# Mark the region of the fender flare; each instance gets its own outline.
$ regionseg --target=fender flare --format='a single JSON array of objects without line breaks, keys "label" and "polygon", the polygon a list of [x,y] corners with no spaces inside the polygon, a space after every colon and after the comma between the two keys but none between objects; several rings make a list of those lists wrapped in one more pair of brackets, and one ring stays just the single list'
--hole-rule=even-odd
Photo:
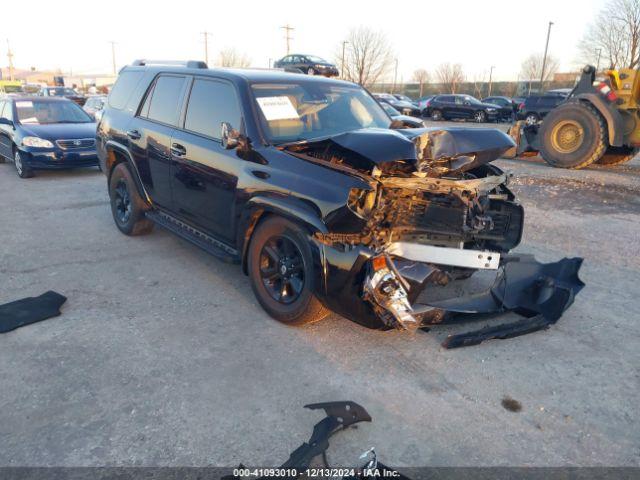
[{"label": "fender flare", "polygon": [[612,146],[623,146],[624,142],[623,138],[624,126],[624,122],[622,117],[619,112],[604,100],[599,94],[591,93],[581,93],[572,98],[574,98],[580,101],[587,101],[603,116],[607,124],[608,131],[609,143]]},{"label": "fender flare", "polygon": [[[145,199],[148,204],[152,203],[150,198],[140,178],[139,172],[131,154],[126,146],[118,142],[109,139],[105,144],[105,149],[107,153],[111,150],[116,151],[123,156],[133,176],[138,192],[143,199]],[[117,163],[114,163],[106,173],[107,177],[107,183],[110,183],[111,174]]]},{"label": "fender flare", "polygon": [[[238,232],[238,243],[241,254],[242,273],[248,274],[247,267],[247,257],[249,242],[257,223],[267,214],[274,214],[304,224],[313,231],[328,233],[328,229],[316,212],[299,201],[290,199],[271,197],[263,195],[257,195],[248,200],[240,216]],[[317,249],[321,266],[321,272],[324,272],[325,257],[323,247],[316,242],[312,242]]]}]

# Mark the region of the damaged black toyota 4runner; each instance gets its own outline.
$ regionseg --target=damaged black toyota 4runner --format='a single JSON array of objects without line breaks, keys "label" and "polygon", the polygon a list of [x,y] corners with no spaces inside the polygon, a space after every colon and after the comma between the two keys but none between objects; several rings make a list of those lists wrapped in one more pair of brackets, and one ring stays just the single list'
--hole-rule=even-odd
[{"label": "damaged black toyota 4runner", "polygon": [[[505,255],[520,242],[525,214],[507,186],[507,175],[491,162],[515,144],[506,134],[494,129],[436,128],[409,129],[392,120],[365,89],[348,82],[265,70],[208,69],[201,61],[178,66],[139,61],[121,71],[98,127],[98,154],[107,178],[113,216],[117,227],[127,235],[145,234],[156,223],[219,257],[242,264],[259,302],[273,318],[292,325],[321,319],[331,310],[367,327],[411,329],[444,320],[450,313],[519,311],[537,322],[553,323],[568,306],[582,284],[577,277],[581,259],[566,259],[554,264],[539,264],[531,258]],[[427,283],[441,284],[486,269],[498,271],[495,285],[484,295],[424,305],[414,303]],[[518,324],[516,331],[532,328]]]}]

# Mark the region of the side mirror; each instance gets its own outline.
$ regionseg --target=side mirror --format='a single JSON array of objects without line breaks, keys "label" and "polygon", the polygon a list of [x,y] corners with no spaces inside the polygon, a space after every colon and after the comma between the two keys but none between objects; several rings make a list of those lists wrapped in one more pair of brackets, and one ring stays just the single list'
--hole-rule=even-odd
[{"label": "side mirror", "polygon": [[230,123],[226,122],[221,122],[221,138],[222,144],[224,148],[229,150],[238,147],[240,140],[241,135],[239,131],[233,128]]},{"label": "side mirror", "polygon": [[472,104],[468,101],[464,101],[464,105],[469,105]]},{"label": "side mirror", "polygon": [[13,127],[14,125],[13,121],[10,120],[6,118],[0,118],[0,125],[7,125]]}]

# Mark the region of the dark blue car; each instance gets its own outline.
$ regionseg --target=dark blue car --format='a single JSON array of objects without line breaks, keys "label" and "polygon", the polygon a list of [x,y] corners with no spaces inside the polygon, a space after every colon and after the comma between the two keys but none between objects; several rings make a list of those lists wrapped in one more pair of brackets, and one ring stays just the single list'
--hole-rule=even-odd
[{"label": "dark blue car", "polygon": [[18,175],[22,178],[32,177],[35,169],[61,169],[98,166],[95,142],[96,126],[94,120],[75,103],[70,100],[62,98],[28,97],[12,97],[0,100],[0,157],[14,161]]}]

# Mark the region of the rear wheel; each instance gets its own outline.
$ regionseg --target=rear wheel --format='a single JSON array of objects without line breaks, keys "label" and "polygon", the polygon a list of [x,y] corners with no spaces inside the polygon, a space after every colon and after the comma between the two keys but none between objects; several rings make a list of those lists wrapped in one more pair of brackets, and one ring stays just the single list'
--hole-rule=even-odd
[{"label": "rear wheel", "polygon": [[431,119],[434,121],[441,121],[443,118],[442,112],[439,110],[437,109],[433,109],[431,113]]},{"label": "rear wheel", "polygon": [[291,325],[300,325],[317,321],[325,317],[329,312],[314,295],[315,271],[307,233],[299,226],[292,222],[279,217],[270,217],[258,226],[252,237],[248,252],[248,270],[252,289],[258,301],[268,314],[280,322]]},{"label": "rear wheel", "polygon": [[638,153],[639,149],[630,147],[610,147],[606,151],[604,155],[596,163],[603,165],[612,166],[622,164],[627,162],[633,159]]},{"label": "rear wheel", "polygon": [[529,125],[537,125],[539,121],[539,118],[537,114],[534,113],[530,113],[526,115],[525,120],[526,124]]},{"label": "rear wheel", "polygon": [[314,69],[310,67],[307,71],[307,74],[310,75],[315,75],[315,71]]},{"label": "rear wheel", "polygon": [[153,223],[144,216],[149,207],[139,194],[135,183],[131,173],[125,163],[120,163],[114,169],[109,182],[109,193],[112,212],[116,225],[121,232],[127,235],[139,235],[147,233],[151,231],[153,227]]},{"label": "rear wheel", "polygon": [[576,169],[583,168],[599,160],[603,155],[607,145],[606,130],[603,118],[594,108],[587,104],[572,102],[560,106],[551,111],[546,117],[540,129],[541,141],[540,155],[546,162],[555,167]]}]

